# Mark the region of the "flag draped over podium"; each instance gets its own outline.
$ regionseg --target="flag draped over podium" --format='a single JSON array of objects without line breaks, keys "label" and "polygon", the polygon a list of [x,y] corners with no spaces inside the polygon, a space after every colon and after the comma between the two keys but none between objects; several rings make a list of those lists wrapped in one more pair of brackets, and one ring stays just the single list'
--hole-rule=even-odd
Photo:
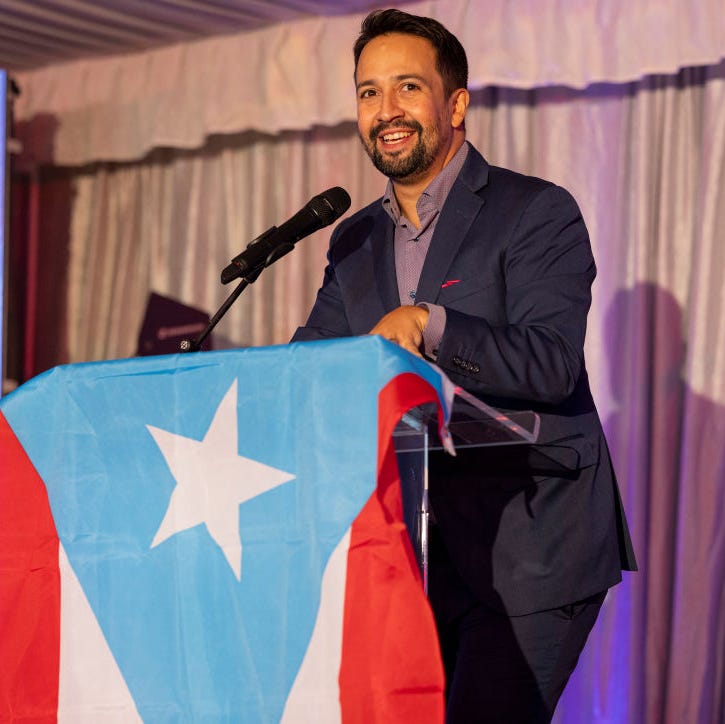
[{"label": "flag draped over podium", "polygon": [[432,367],[375,336],[250,350],[167,356],[59,367],[29,382],[0,403],[0,721],[134,722],[443,722],[443,677],[433,619],[422,589],[404,524],[391,435],[403,412],[423,402],[438,402],[443,423],[450,408],[451,384]]}]

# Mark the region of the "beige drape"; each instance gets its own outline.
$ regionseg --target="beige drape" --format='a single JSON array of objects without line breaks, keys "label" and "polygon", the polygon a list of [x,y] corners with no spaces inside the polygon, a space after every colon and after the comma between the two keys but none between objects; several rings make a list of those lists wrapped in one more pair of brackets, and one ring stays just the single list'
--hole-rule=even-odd
[{"label": "beige drape", "polygon": [[[101,161],[135,161],[157,147],[200,148],[209,135],[254,131],[269,133],[335,125],[355,119],[354,95],[346,92],[351,76],[350,47],[363,15],[340,15],[278,24],[258,31],[210,38],[128,55],[63,63],[16,75],[22,92],[16,107],[17,119],[26,125],[25,139],[37,161],[63,165],[78,165]],[[682,67],[715,64],[725,56],[725,15],[722,0],[635,0],[559,0],[428,0],[404,5],[409,12],[437,18],[458,36],[467,51],[470,69],[469,89],[477,90],[488,85],[524,89],[558,84],[579,89],[600,82],[624,83],[652,73],[674,73]]]}]

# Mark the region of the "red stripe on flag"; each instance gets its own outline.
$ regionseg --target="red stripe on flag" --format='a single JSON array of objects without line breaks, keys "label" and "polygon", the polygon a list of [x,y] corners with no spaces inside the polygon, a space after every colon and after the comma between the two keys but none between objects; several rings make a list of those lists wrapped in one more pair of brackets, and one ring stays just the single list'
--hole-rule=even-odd
[{"label": "red stripe on flag", "polygon": [[434,388],[415,374],[404,373],[391,380],[379,393],[378,482],[377,489],[352,525],[345,594],[342,655],[339,678],[342,719],[345,724],[441,724],[444,720],[444,677],[433,615],[423,591],[414,554],[403,519],[400,483],[392,436],[395,425],[405,412],[420,404],[438,400]]},{"label": "red stripe on flag", "polygon": [[60,577],[58,563],[59,545],[45,486],[6,420],[0,411],[0,722],[31,722],[38,724],[57,721],[60,627]]}]

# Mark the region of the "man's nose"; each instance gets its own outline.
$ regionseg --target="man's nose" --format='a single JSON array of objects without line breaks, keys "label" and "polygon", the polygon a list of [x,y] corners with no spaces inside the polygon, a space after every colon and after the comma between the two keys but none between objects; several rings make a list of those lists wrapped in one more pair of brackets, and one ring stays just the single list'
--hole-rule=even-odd
[{"label": "man's nose", "polygon": [[396,118],[403,116],[404,112],[401,107],[395,94],[388,93],[381,96],[381,101],[378,116],[379,120],[388,122]]}]

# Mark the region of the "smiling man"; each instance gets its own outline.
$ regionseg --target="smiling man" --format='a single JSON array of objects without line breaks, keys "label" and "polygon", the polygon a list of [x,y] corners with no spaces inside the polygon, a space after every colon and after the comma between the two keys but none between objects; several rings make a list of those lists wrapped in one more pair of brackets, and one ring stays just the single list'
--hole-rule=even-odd
[{"label": "smiling man", "polygon": [[595,268],[586,228],[576,203],[567,191],[548,182],[490,165],[465,139],[465,117],[468,103],[466,54],[458,40],[437,21],[390,9],[368,14],[354,47],[359,134],[371,161],[389,180],[383,197],[342,222],[333,233],[323,283],[307,323],[296,332],[294,341],[376,333],[436,362],[452,380],[490,404],[505,410],[534,409],[541,419],[539,443],[528,447],[459,450],[457,457],[430,458],[431,503],[434,522],[431,527],[429,595],[438,628],[447,681],[447,721],[451,724],[475,722],[548,722],[595,621],[608,588],[621,581],[621,571],[637,568],[602,427],[589,390],[583,348]]},{"label": "smiling man", "polygon": [[375,37],[361,48],[357,62],[356,85],[358,100],[358,121],[360,136],[377,169],[406,189],[407,200],[415,200],[464,143],[463,121],[469,99],[467,90],[459,84],[466,79],[452,77],[444,81],[436,68],[436,51],[429,41],[417,36],[394,33]]},{"label": "smiling man", "polygon": [[[429,206],[424,214],[425,229],[418,212],[418,201],[429,185],[462,148],[465,141],[464,119],[469,100],[465,51],[453,37],[441,32],[441,39],[451,56],[451,63],[444,76],[438,69],[438,51],[427,37],[398,32],[375,34],[370,38],[364,29],[355,46],[358,126],[361,139],[376,168],[392,180],[384,201],[396,221],[402,217],[402,228],[415,244],[424,239],[416,253],[407,248],[400,253],[401,257],[414,257],[420,262],[429,244],[438,210]],[[420,263],[400,259],[409,271],[407,297],[403,290],[403,304],[380,320],[371,331],[394,341],[415,354],[419,353],[429,314],[429,307],[411,304],[415,299],[412,281],[420,272]],[[375,18],[391,17],[380,14],[367,17],[371,28]],[[459,169],[465,154],[463,150],[455,168]],[[436,329],[441,328],[441,319],[437,319]],[[433,198],[429,188],[425,198]]]}]

